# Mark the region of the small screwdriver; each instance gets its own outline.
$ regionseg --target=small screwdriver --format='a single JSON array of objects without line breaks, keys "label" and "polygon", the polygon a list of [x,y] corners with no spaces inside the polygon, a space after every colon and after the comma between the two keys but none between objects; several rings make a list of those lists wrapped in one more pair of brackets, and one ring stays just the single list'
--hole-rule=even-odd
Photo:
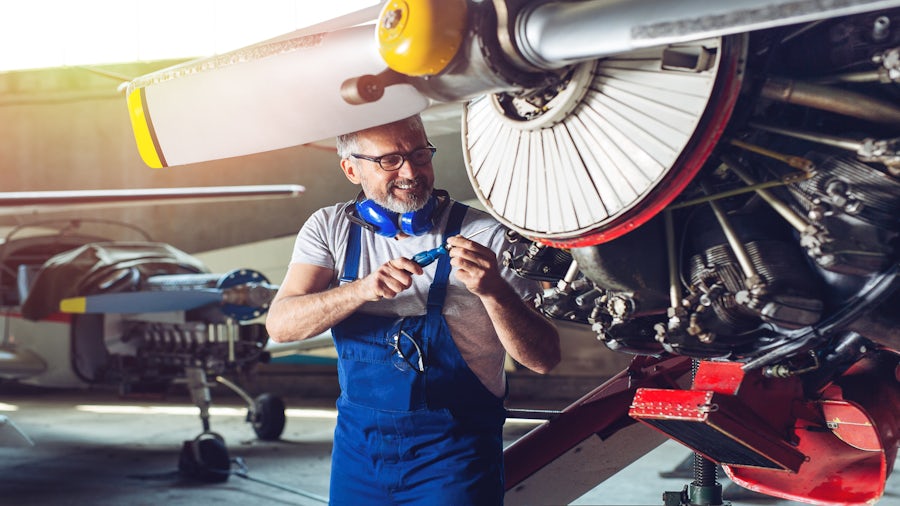
[{"label": "small screwdriver", "polygon": [[[412,260],[422,267],[428,266],[436,260],[442,255],[448,254],[450,248],[446,244],[442,244],[435,248],[420,252],[413,256]],[[494,228],[493,224],[467,236],[466,239],[470,239],[490,229]]]}]

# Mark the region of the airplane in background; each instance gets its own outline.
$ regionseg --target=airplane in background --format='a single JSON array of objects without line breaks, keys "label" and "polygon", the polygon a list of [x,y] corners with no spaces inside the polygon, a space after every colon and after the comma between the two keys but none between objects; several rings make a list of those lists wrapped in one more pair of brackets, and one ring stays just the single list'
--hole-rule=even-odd
[{"label": "airplane in background", "polygon": [[[264,315],[277,289],[261,272],[244,268],[214,274],[197,258],[164,243],[156,242],[137,226],[113,221],[72,218],[40,221],[8,228],[0,239],[0,378],[40,387],[86,388],[92,385],[116,385],[122,393],[160,393],[175,382],[184,382],[199,410],[204,434],[210,433],[209,411],[211,379],[237,393],[248,405],[248,419],[259,439],[277,440],[285,426],[284,401],[268,392],[252,398],[232,378],[251,371],[256,364],[268,360],[267,333],[258,319]],[[305,189],[297,184],[184,188],[17,192],[0,193],[0,215],[26,214],[160,203],[205,202],[298,197]],[[0,441],[10,444],[30,444],[30,439],[7,418],[0,419]]]},{"label": "airplane in background", "polygon": [[505,260],[522,275],[556,284],[538,302],[547,316],[589,326],[606,347],[635,357],[630,367],[506,449],[506,503],[569,503],[668,437],[694,450],[696,479],[682,491],[666,492],[666,504],[722,504],[714,466],[719,463],[737,485],[771,496],[817,504],[874,504],[882,495],[900,442],[900,339],[897,306],[900,175],[900,1],[739,0],[731,2],[636,0],[541,1],[389,0],[379,6],[236,51],[166,69],[131,81],[125,94],[139,152],[148,166],[161,167],[243,155],[286,147],[396,120],[443,103],[463,102],[461,135],[467,174],[481,203],[527,247]]}]

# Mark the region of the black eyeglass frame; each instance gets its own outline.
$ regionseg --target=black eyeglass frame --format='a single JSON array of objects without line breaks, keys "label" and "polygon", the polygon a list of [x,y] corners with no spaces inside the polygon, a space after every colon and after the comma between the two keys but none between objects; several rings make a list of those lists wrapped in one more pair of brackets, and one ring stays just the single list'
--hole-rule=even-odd
[{"label": "black eyeglass frame", "polygon": [[[381,156],[375,157],[353,153],[350,156],[354,158],[365,160],[376,163],[383,171],[391,172],[399,170],[405,162],[409,161],[411,166],[420,166],[424,165],[432,160],[436,152],[436,147],[429,142],[427,146],[418,148],[406,153],[389,153]],[[428,160],[424,162],[416,164],[411,158],[416,152],[430,151],[430,156]],[[383,161],[385,158],[399,156],[401,161],[393,168],[389,169],[384,166]]]},{"label": "black eyeglass frame", "polygon": [[[422,350],[417,341],[405,331],[401,331],[393,335],[391,345],[398,357],[408,366],[414,371],[419,374],[424,373],[425,369],[424,358]],[[399,340],[403,336],[411,342],[417,355],[416,359],[414,362],[403,350]],[[403,370],[398,363],[394,362],[394,366],[401,370]]]}]

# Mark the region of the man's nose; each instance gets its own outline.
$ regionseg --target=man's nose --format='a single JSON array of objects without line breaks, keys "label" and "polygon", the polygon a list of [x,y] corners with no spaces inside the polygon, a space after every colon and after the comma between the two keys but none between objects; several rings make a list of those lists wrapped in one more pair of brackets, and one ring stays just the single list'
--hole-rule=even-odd
[{"label": "man's nose", "polygon": [[420,167],[414,167],[408,158],[404,158],[403,162],[397,171],[399,177],[406,178],[410,178],[418,173]]}]

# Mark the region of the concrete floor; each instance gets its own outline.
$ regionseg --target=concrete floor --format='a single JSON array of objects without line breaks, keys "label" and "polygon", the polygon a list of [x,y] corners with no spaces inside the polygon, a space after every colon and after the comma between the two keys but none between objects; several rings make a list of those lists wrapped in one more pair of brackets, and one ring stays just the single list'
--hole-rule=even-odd
[{"label": "concrete floor", "polygon": [[[0,413],[10,418],[34,440],[33,448],[0,448],[0,505],[171,505],[317,505],[327,495],[331,439],[335,416],[331,400],[309,401],[288,399],[288,422],[281,442],[257,441],[251,427],[244,420],[246,409],[235,399],[213,399],[212,429],[225,438],[231,458],[240,457],[247,464],[247,478],[232,476],[225,483],[204,484],[178,479],[176,472],[181,442],[199,434],[201,427],[197,412],[186,396],[170,395],[165,399],[119,399],[114,393],[49,391],[0,386]],[[602,504],[661,505],[662,491],[680,491],[689,479],[660,479],[659,472],[671,470],[690,453],[683,447],[669,441],[575,502],[581,505]],[[749,496],[729,496],[728,482],[722,480],[732,504],[795,505],[800,503]],[[895,473],[879,506],[900,506],[900,479]],[[504,433],[509,443],[534,427],[533,422],[509,422]]]}]

